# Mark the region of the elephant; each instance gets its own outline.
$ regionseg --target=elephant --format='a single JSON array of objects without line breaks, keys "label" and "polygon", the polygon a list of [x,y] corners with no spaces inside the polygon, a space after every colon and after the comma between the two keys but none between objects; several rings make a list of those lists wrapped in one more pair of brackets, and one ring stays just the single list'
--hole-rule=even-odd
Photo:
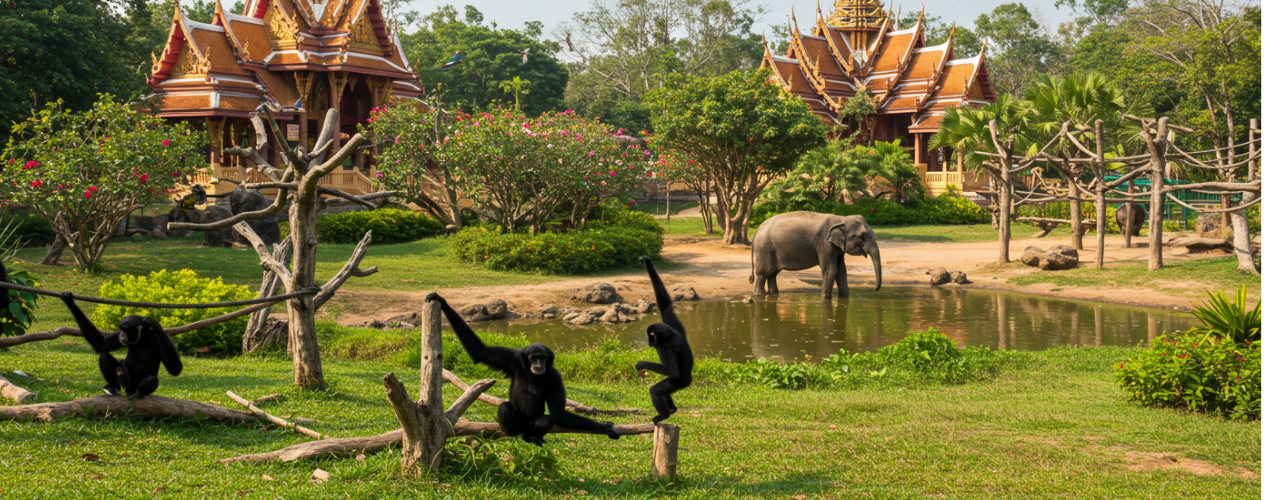
[{"label": "elephant", "polygon": [[[1143,225],[1147,215],[1146,211],[1142,205],[1135,203],[1125,203],[1116,209],[1115,216],[1118,227],[1123,235],[1136,236]],[[1128,217],[1130,205],[1134,208],[1134,217],[1130,218]],[[1125,223],[1128,218],[1128,224]]]},{"label": "elephant", "polygon": [[879,248],[873,231],[862,215],[840,216],[801,211],[778,214],[763,222],[758,228],[752,243],[752,260],[753,274],[749,281],[755,284],[754,294],[779,294],[776,277],[781,270],[797,271],[807,269],[817,265],[821,267],[823,279],[823,299],[831,297],[833,284],[838,286],[839,297],[848,297],[847,271],[844,261],[844,254],[870,257],[875,273],[875,291],[881,288],[881,265]]}]

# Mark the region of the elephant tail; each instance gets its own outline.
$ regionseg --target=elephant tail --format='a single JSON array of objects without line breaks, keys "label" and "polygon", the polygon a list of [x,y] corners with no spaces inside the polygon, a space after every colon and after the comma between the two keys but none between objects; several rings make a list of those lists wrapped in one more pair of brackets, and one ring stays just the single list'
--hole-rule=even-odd
[{"label": "elephant tail", "polygon": [[749,283],[753,285],[755,278],[755,271],[754,248],[754,241],[751,250],[751,265],[752,263],[751,272],[749,278]]}]

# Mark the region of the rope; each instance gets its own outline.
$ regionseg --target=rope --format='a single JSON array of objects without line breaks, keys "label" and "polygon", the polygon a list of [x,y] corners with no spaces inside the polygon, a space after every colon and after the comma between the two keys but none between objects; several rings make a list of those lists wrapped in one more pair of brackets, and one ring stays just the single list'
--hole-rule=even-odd
[{"label": "rope", "polygon": [[[205,309],[235,307],[242,307],[260,304],[275,303],[306,295],[313,295],[320,292],[321,288],[310,288],[282,295],[245,300],[209,303],[185,304],[138,302],[71,295],[74,300],[93,303],[128,307],[169,309]],[[0,281],[0,289],[7,289],[60,298],[62,293]]]}]

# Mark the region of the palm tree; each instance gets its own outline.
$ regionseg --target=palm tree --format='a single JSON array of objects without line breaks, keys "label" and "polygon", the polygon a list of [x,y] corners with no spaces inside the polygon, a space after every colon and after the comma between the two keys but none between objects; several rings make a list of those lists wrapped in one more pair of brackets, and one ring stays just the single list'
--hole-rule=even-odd
[{"label": "palm tree", "polygon": [[918,202],[924,198],[924,189],[917,169],[911,160],[906,149],[900,145],[900,139],[892,142],[876,141],[872,147],[866,149],[867,154],[873,157],[872,163],[875,174],[888,183],[893,200],[902,204]]}]

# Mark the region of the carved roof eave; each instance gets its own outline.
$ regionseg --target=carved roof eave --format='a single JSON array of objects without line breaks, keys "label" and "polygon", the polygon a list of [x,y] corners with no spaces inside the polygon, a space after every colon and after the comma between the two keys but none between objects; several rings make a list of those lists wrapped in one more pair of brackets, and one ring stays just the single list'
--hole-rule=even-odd
[{"label": "carved roof eave", "polygon": [[320,22],[315,17],[312,9],[312,5],[304,0],[292,0],[295,9],[295,13],[300,12],[302,13],[301,19],[306,22],[309,27],[321,27]]},{"label": "carved roof eave", "polygon": [[[985,66],[985,50],[987,43],[985,39],[983,45],[978,56],[974,71],[965,87],[963,97],[967,100],[973,84],[979,80],[980,76],[986,76],[987,72]],[[995,97],[994,93],[987,84],[983,84],[981,89],[986,100],[990,101],[994,101]]]},{"label": "carved roof eave", "polygon": [[[392,42],[401,61],[406,69],[413,73],[415,79],[419,79],[419,75],[416,67],[410,64],[407,58],[407,55],[401,43],[398,29],[391,29],[388,34],[392,37]],[[768,47],[766,42],[765,48]]]},{"label": "carved roof eave", "polygon": [[259,19],[264,19],[266,11],[272,3],[272,0],[249,0],[245,5],[242,15]]},{"label": "carved roof eave", "polygon": [[[391,31],[387,29],[387,24],[381,13],[381,6],[379,0],[362,0],[351,4],[360,6],[353,10],[340,27],[334,28],[340,31],[346,31],[347,35],[343,45],[343,51],[348,50],[355,24],[361,22],[361,19],[366,19],[371,24],[370,28],[378,41],[384,57],[391,57],[397,42],[393,42],[391,38]],[[410,67],[405,60],[406,68]],[[368,14],[362,17],[360,13]],[[381,27],[377,26],[380,21]]]},{"label": "carved roof eave", "polygon": [[917,23],[913,28],[911,41],[897,62],[894,75],[890,80],[887,87],[891,93],[903,76],[911,61],[914,56],[914,50],[922,44],[923,40],[923,33],[922,26],[924,13],[922,9]]},{"label": "carved roof eave", "polygon": [[955,29],[954,24],[947,40],[944,44],[943,54],[926,85],[926,89],[924,95],[917,98],[916,103],[916,108],[918,112],[923,110],[929,101],[934,95],[938,87],[943,72],[947,64],[951,59],[954,48],[953,41]]},{"label": "carved roof eave", "polygon": [[[281,17],[290,29],[291,35],[294,41],[297,41],[301,28],[296,21],[296,12],[294,16],[285,15],[287,12],[281,2],[290,0],[265,0],[276,6],[276,8],[281,12]],[[265,10],[262,19],[265,19]]]},{"label": "carved roof eave", "polygon": [[347,0],[351,2],[343,12],[339,21],[334,28],[339,31],[350,31],[353,24],[358,21],[360,13],[368,9],[368,4],[370,0]]},{"label": "carved roof eave", "polygon": [[791,92],[791,87],[790,82],[784,80],[779,69],[774,60],[771,51],[767,42],[767,38],[762,33],[762,41],[764,44],[764,57],[760,68],[768,67],[772,70],[776,80],[781,87],[789,93]]},{"label": "carved roof eave", "polygon": [[190,21],[181,11],[180,7],[175,2],[175,12],[169,38],[164,51],[158,60],[153,60],[152,74],[148,81],[148,87],[153,88],[161,82],[169,78],[170,72],[180,56],[180,52],[184,46],[189,46],[201,67],[208,68],[208,62],[206,57],[200,50],[190,32],[188,25]]},{"label": "carved roof eave", "polygon": [[873,43],[868,47],[866,61],[860,65],[858,71],[861,72],[865,69],[874,68],[874,64],[882,54],[880,54],[883,42],[893,23],[892,18],[883,23],[879,32]]},{"label": "carved roof eave", "polygon": [[794,17],[792,17],[792,36],[788,53],[794,52],[804,57],[796,57],[803,74],[806,79],[827,105],[832,109],[838,112],[842,105],[839,101],[827,94],[826,89],[826,79],[821,74],[804,45]]},{"label": "carved roof eave", "polygon": [[[833,33],[829,28],[824,19],[820,4],[817,9],[817,17],[816,24],[822,35],[826,40],[833,57],[841,66],[844,70],[846,75],[852,77],[857,68],[852,61],[853,57],[853,51],[852,47],[848,47],[848,43],[846,39],[838,33]],[[847,60],[840,53],[833,44],[844,42],[849,49],[849,56]]]},{"label": "carved roof eave", "polygon": [[225,35],[231,48],[237,59],[237,63],[242,64],[250,60],[249,55],[240,43],[231,26],[230,21],[222,7],[221,0],[215,0],[215,11],[213,21],[214,25],[223,27]]}]

